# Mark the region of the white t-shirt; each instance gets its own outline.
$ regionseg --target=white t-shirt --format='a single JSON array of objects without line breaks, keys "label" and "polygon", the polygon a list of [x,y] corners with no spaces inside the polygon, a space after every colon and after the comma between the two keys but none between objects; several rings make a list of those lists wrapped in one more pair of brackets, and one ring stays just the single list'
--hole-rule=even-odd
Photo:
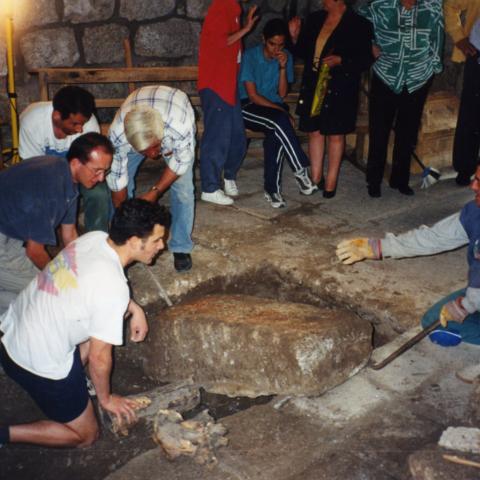
[{"label": "white t-shirt", "polygon": [[92,337],[113,345],[120,345],[123,340],[123,319],[130,299],[130,295],[126,277],[118,255],[107,243],[107,234],[103,232],[90,232],[80,237],[68,246],[39,273],[10,306],[7,312],[0,316],[0,329],[5,333],[2,341],[10,357],[23,368],[37,375],[55,380],[65,378],[70,371],[76,346]]},{"label": "white t-shirt", "polygon": [[93,132],[100,132],[100,128],[97,120],[93,114],[83,127],[83,133],[74,134],[62,139],[56,138],[54,134],[52,120],[53,107],[52,102],[37,102],[30,105],[24,110],[20,116],[19,149],[19,154],[22,159],[45,155],[64,156],[70,147],[71,143],[77,138],[84,133]]}]

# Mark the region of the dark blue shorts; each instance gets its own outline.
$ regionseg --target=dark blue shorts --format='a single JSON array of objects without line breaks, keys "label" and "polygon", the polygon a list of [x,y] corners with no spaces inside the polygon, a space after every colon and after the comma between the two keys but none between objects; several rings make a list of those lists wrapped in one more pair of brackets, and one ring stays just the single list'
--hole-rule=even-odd
[{"label": "dark blue shorts", "polygon": [[71,369],[66,378],[58,380],[53,380],[36,375],[24,369],[18,365],[10,358],[2,344],[0,344],[0,361],[6,374],[27,391],[45,415],[45,416],[54,421],[61,423],[67,423],[79,417],[84,411],[88,405],[89,397],[87,389],[85,373],[81,361],[79,349],[77,348],[74,354],[74,361]]}]

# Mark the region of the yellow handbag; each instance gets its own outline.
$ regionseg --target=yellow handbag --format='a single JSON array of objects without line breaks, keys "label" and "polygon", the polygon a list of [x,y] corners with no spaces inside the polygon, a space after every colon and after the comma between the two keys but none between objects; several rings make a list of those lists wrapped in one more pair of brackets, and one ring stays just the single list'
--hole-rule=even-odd
[{"label": "yellow handbag", "polygon": [[310,115],[312,117],[317,116],[320,114],[322,106],[327,91],[329,79],[331,78],[330,73],[330,67],[326,64],[322,64],[320,70],[318,78],[313,97]]}]

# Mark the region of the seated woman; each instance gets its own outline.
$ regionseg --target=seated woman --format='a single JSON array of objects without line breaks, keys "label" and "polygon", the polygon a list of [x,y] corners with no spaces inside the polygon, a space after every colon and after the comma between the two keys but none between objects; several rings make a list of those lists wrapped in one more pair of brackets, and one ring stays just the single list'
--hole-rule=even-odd
[{"label": "seated woman", "polygon": [[[312,181],[324,190],[323,195],[326,199],[335,196],[339,171],[345,145],[345,134],[355,131],[361,72],[369,68],[373,61],[371,40],[373,35],[371,23],[359,16],[350,8],[355,0],[324,0],[322,10],[309,14],[302,29],[300,20],[297,16],[289,22],[289,28],[296,55],[304,59],[304,71],[298,105],[296,112],[300,116],[299,129],[309,134],[309,151]],[[324,95],[317,110],[314,106],[314,101],[318,83],[322,83],[321,75],[323,71],[326,86],[323,90]],[[328,139],[328,171],[325,181],[323,177],[323,163],[326,139]]]},{"label": "seated woman", "polygon": [[293,82],[293,63],[291,55],[284,47],[288,31],[286,24],[280,19],[273,19],[267,22],[263,30],[263,43],[247,50],[244,54],[241,67],[239,80],[243,116],[246,128],[264,133],[264,182],[265,198],[273,208],[280,208],[286,205],[281,193],[281,175],[284,158],[286,158],[295,175],[301,194],[310,195],[318,189],[311,181],[307,169],[310,161],[302,149],[293,127],[293,121],[283,100],[287,93],[289,83]]}]

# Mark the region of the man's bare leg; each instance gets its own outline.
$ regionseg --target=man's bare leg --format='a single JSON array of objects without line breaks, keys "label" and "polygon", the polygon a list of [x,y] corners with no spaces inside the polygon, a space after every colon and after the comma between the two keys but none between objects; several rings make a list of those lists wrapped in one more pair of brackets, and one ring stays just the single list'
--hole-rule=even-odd
[{"label": "man's bare leg", "polygon": [[54,447],[85,447],[93,444],[99,435],[99,429],[91,400],[89,400],[86,408],[80,416],[70,422],[64,424],[49,420],[44,420],[27,424],[10,426],[9,430],[10,434],[10,443],[26,443]]}]

